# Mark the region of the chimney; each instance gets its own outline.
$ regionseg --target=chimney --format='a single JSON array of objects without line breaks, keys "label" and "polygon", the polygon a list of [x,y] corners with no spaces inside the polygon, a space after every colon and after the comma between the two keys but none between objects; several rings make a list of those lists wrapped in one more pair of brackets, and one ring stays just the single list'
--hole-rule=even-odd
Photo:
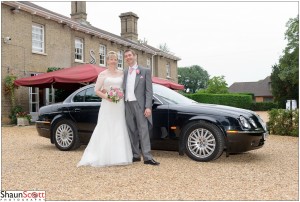
[{"label": "chimney", "polygon": [[139,18],[135,13],[131,12],[127,12],[125,13],[121,13],[121,15],[119,16],[121,20],[121,37],[137,42],[138,40],[137,23],[138,18]]},{"label": "chimney", "polygon": [[86,6],[86,2],[84,1],[71,1],[71,19],[72,19],[82,24],[86,25],[90,25],[90,23],[85,19],[87,19]]}]

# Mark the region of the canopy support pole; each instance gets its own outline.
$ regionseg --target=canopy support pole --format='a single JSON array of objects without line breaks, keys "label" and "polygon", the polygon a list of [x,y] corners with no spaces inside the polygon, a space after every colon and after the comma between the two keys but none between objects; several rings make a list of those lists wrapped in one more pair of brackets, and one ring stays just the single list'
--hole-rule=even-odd
[{"label": "canopy support pole", "polygon": [[55,89],[53,87],[53,82],[51,85],[51,91],[52,97],[51,95],[52,99],[51,104],[54,104],[55,102],[55,91],[54,93]]}]

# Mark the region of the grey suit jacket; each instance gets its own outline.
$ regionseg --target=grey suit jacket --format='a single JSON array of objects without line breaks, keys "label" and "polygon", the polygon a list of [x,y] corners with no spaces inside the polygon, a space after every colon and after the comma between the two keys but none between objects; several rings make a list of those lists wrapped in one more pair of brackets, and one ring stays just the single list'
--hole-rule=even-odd
[{"label": "grey suit jacket", "polygon": [[[140,72],[136,74],[135,87],[135,88],[134,92],[138,103],[143,112],[147,108],[153,109],[152,108],[152,97],[153,95],[151,70],[140,66],[138,66],[137,71],[139,71]],[[128,68],[124,70],[124,76],[123,85],[124,93],[126,96],[126,87],[128,72]],[[150,116],[149,118],[148,116],[148,121],[152,124],[152,116]]]}]

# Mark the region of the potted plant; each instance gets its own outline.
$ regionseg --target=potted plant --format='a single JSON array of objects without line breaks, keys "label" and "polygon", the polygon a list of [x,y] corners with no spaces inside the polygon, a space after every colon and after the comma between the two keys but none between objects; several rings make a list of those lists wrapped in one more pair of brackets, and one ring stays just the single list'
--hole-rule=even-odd
[{"label": "potted plant", "polygon": [[31,119],[31,115],[29,113],[21,111],[22,112],[18,112],[16,113],[17,121],[17,125],[20,126],[24,126],[29,125]]}]

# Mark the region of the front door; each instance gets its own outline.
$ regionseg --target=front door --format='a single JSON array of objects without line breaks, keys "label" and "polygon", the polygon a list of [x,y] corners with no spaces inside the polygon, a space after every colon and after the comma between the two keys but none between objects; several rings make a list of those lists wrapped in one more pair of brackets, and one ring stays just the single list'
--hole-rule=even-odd
[{"label": "front door", "polygon": [[35,122],[36,121],[38,117],[39,103],[39,88],[35,87],[30,87],[29,90],[29,110],[30,114],[32,117],[31,121]]}]

